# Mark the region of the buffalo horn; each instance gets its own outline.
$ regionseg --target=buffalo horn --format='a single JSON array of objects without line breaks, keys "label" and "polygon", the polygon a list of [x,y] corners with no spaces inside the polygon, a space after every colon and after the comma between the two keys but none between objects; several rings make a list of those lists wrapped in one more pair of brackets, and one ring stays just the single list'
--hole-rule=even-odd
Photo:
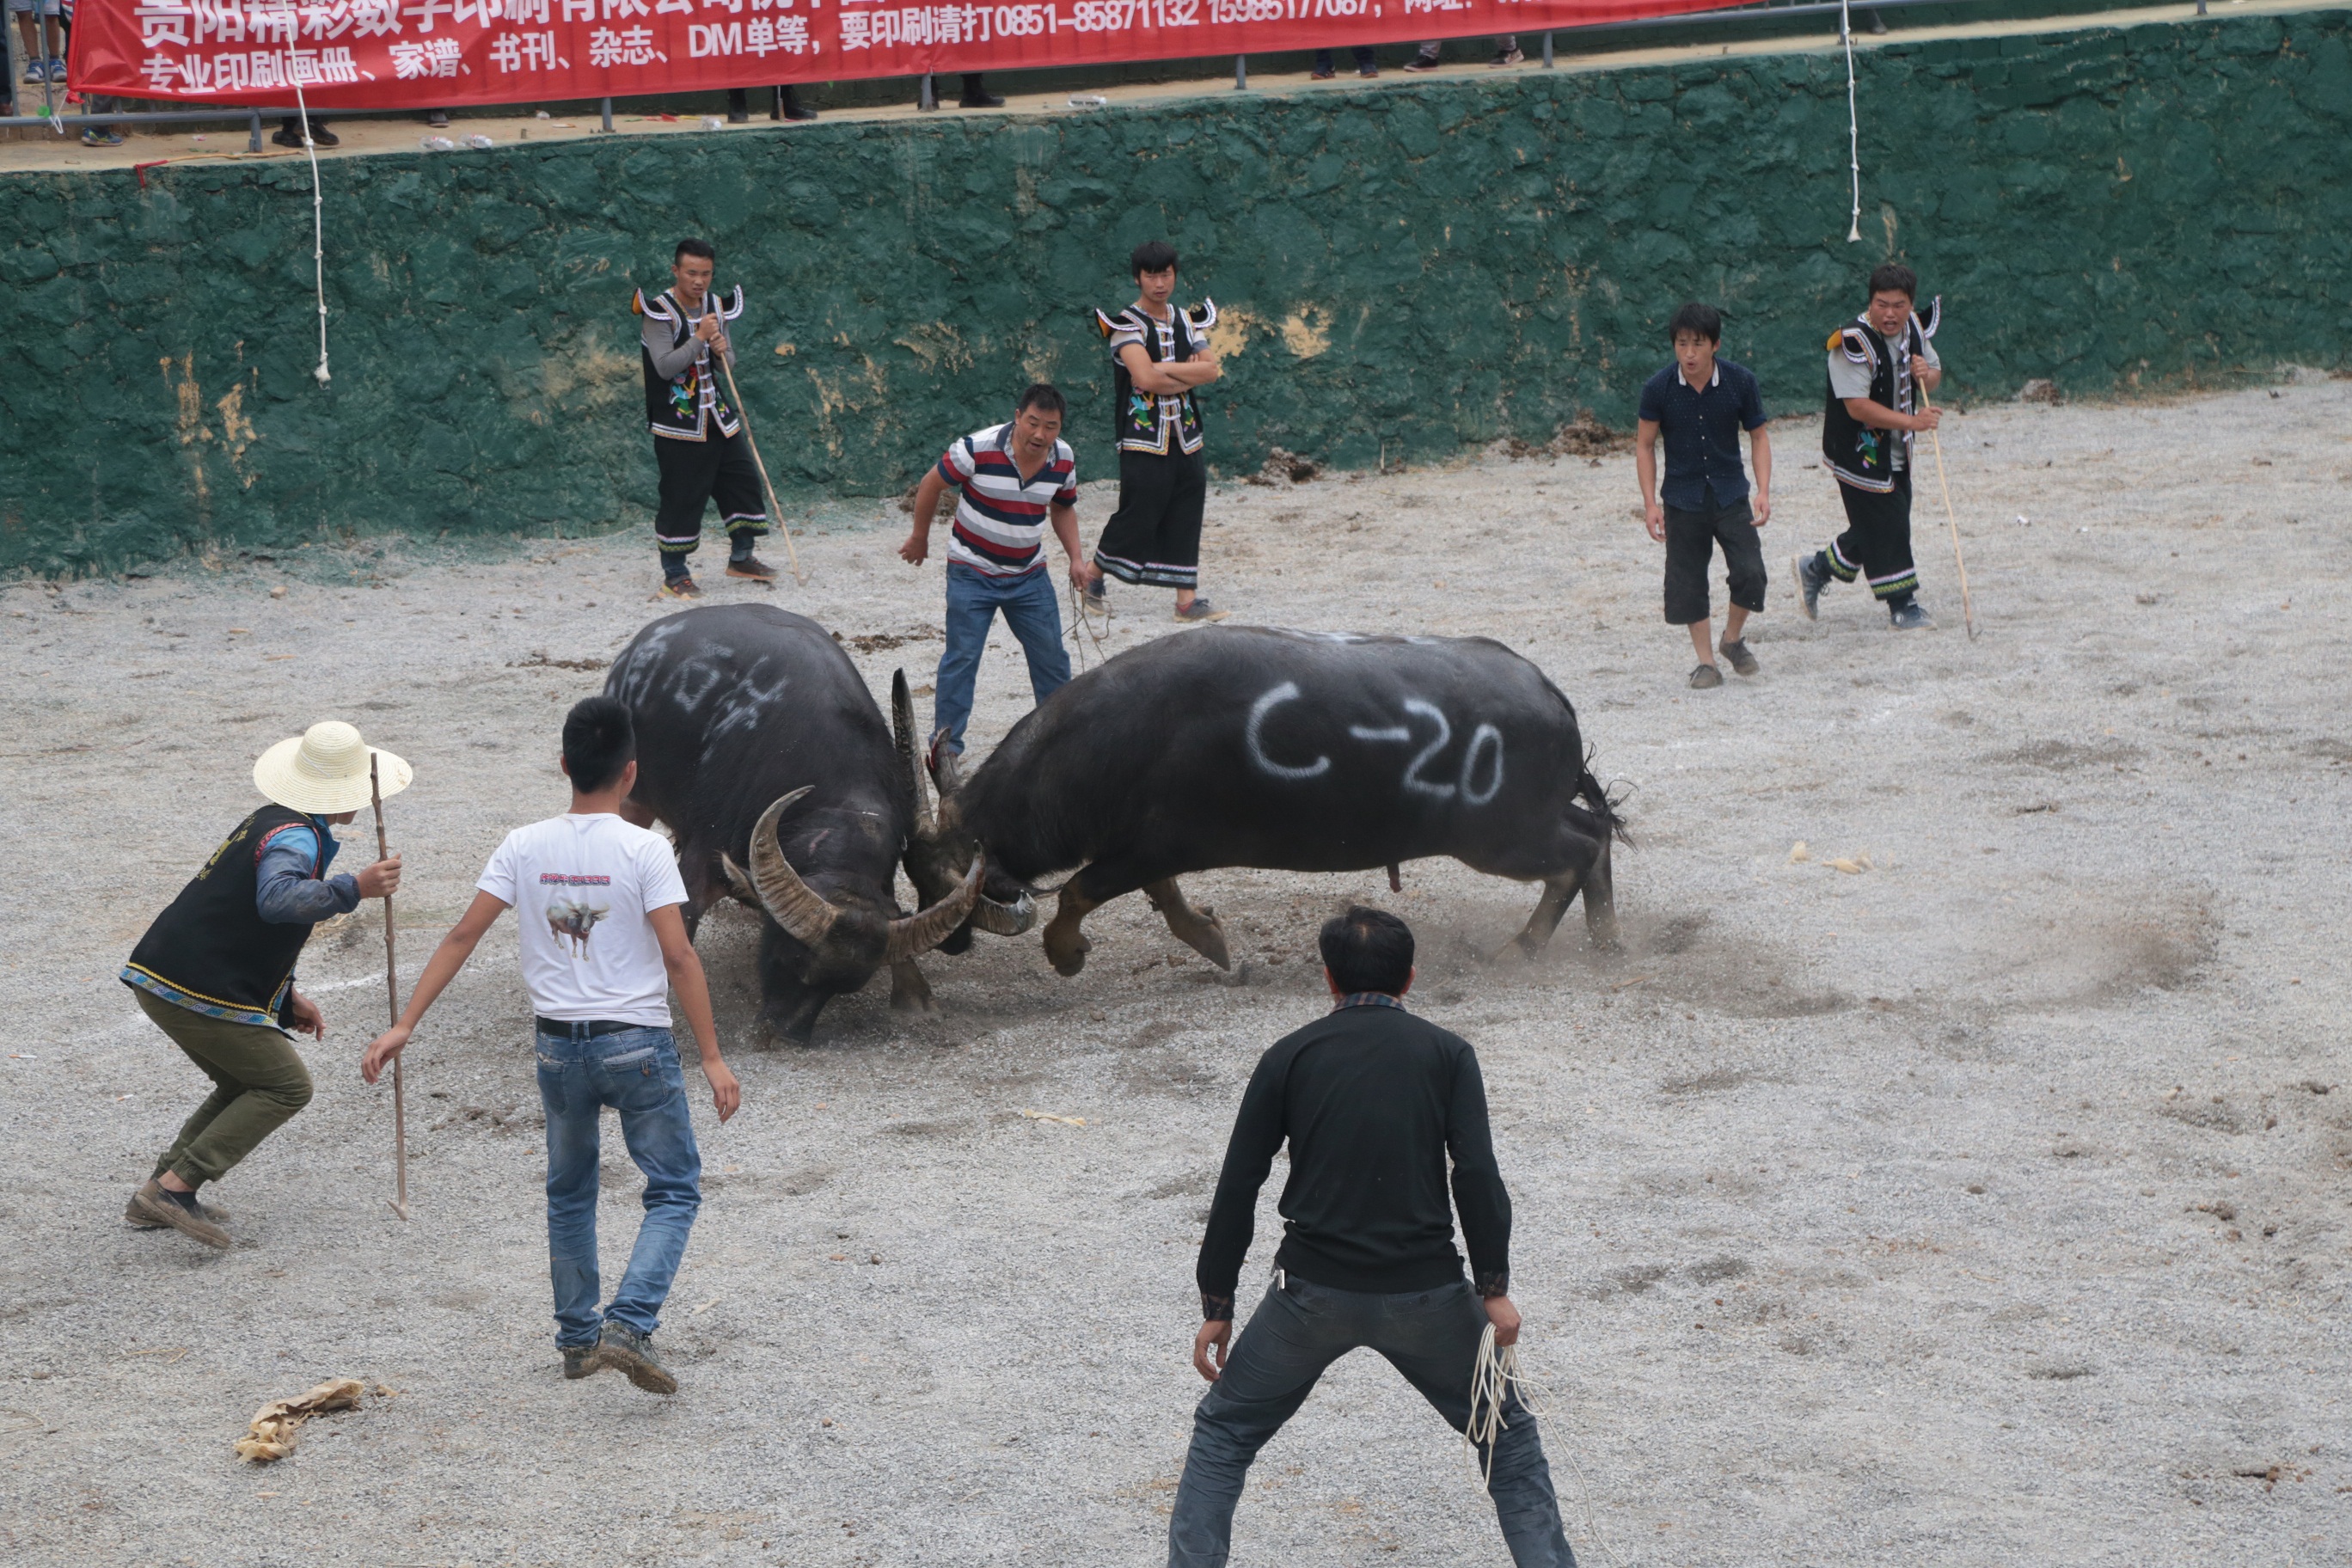
[{"label": "buffalo horn", "polygon": [[725,877],[735,898],[755,909],[761,907],[757,892],[746,873],[722,850],[719,858]]},{"label": "buffalo horn", "polygon": [[971,912],[971,922],[975,927],[997,935],[1018,936],[1027,931],[1034,923],[1035,917],[1034,899],[1025,891],[1016,902],[1008,905],[982,896]]},{"label": "buffalo horn", "polygon": [[918,746],[911,697],[903,668],[894,671],[892,692],[892,717],[897,750],[912,781],[916,837],[932,837],[936,826],[925,771],[918,757]]},{"label": "buffalo horn", "polygon": [[978,900],[984,861],[977,855],[961,883],[937,903],[913,915],[890,921],[885,962],[895,963],[914,957],[938,945],[962,924]]},{"label": "buffalo horn", "polygon": [[814,787],[804,786],[775,800],[759,820],[750,838],[751,879],[761,905],[783,930],[810,949],[821,945],[839,916],[839,910],[803,883],[782,850],[777,824],[783,812]]}]

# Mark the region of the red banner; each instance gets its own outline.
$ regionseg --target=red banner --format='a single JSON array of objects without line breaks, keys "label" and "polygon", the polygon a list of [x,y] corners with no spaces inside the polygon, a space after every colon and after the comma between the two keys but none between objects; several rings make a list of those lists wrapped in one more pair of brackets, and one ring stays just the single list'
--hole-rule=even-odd
[{"label": "red banner", "polygon": [[559,101],[778,83],[1258,53],[1478,35],[1534,34],[1549,29],[1713,8],[1723,0],[1023,0],[1008,4],[904,3],[900,0],[79,0],[72,36],[71,86],[85,93],[291,108],[298,82],[307,102],[325,110]]}]

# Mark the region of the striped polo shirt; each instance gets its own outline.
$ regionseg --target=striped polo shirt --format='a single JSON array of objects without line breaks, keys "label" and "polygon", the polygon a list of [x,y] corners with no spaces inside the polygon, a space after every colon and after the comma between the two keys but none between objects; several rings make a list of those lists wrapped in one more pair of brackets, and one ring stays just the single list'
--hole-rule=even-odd
[{"label": "striped polo shirt", "polygon": [[1075,505],[1077,499],[1074,454],[1068,443],[1057,439],[1047,462],[1024,482],[1011,450],[1013,427],[1010,422],[969,434],[953,444],[939,462],[940,478],[961,489],[949,543],[948,560],[991,576],[1018,576],[1039,568],[1051,505]]}]

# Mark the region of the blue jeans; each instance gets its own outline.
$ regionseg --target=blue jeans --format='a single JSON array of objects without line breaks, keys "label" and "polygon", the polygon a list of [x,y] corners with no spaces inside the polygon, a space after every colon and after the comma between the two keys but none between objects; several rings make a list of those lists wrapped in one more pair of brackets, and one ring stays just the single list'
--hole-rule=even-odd
[{"label": "blue jeans", "polygon": [[1062,645],[1062,625],[1050,569],[1042,567],[1015,578],[990,577],[959,563],[947,567],[945,647],[935,681],[935,731],[948,731],[948,750],[960,754],[972,703],[978,668],[995,615],[1001,610],[1007,625],[1024,649],[1034,700],[1040,703],[1071,679],[1068,657]]},{"label": "blue jeans", "polygon": [[[1234,1343],[1224,1371],[1196,1408],[1194,1430],[1170,1528],[1170,1568],[1223,1568],[1228,1556],[1233,1515],[1256,1451],[1297,1411],[1326,1367],[1351,1350],[1369,1345],[1388,1359],[1458,1432],[1468,1424],[1471,1380],[1486,1314],[1465,1281],[1412,1294],[1369,1294],[1326,1289],[1292,1277],[1268,1292]],[[1533,1417],[1513,1392],[1505,1407],[1505,1426],[1494,1445],[1489,1490],[1516,1568],[1575,1568]]]},{"label": "blue jeans", "polygon": [[[538,1080],[546,1117],[548,1230],[558,1346],[572,1347],[596,1343],[604,1318],[651,1335],[677,1271],[699,1204],[699,1161],[673,1036],[668,1029],[645,1027],[591,1037],[584,1024],[562,1036],[541,1030],[536,1038]],[[625,1144],[646,1180],[642,1200],[646,1211],[625,1278],[601,1318],[596,1216],[601,1111],[608,1105],[618,1111]]]}]

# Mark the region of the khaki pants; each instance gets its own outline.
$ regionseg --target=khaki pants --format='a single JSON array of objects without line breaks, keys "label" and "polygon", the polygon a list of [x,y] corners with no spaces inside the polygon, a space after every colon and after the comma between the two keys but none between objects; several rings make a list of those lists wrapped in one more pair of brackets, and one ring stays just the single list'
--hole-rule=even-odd
[{"label": "khaki pants", "polygon": [[157,1162],[153,1175],[171,1171],[192,1188],[220,1178],[308,1103],[312,1094],[311,1077],[291,1041],[275,1028],[222,1019],[179,1006],[142,989],[133,988],[139,1006],[214,1082],[215,1088],[184,1124],[168,1151]]}]

